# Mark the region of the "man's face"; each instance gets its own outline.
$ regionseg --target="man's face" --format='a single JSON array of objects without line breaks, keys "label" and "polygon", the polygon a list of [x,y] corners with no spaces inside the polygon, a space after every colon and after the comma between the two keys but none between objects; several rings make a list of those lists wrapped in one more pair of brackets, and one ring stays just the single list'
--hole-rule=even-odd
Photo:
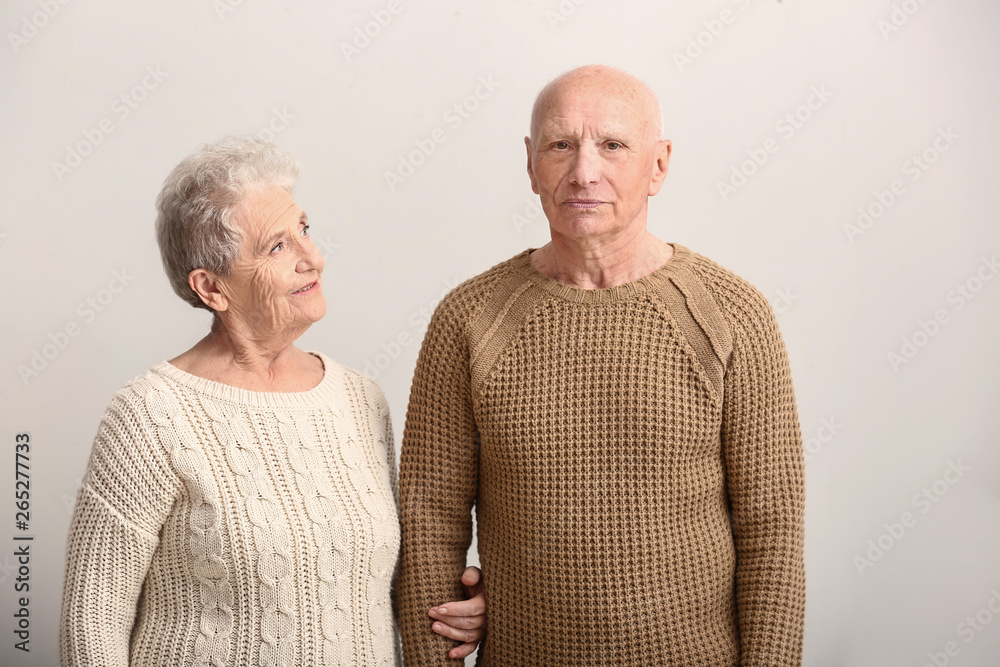
[{"label": "man's face", "polygon": [[550,95],[542,106],[535,138],[525,138],[528,154],[528,171],[533,191],[538,194],[553,234],[577,239],[610,237],[633,225],[645,226],[648,197],[657,193],[666,174],[670,151],[670,141],[660,141],[656,133],[656,121],[643,99],[612,81],[587,79],[564,84]]}]

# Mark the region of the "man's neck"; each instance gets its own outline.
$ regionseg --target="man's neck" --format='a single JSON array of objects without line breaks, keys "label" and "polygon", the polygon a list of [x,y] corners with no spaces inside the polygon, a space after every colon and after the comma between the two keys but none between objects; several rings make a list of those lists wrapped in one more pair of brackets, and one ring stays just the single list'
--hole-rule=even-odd
[{"label": "man's neck", "polygon": [[587,239],[572,239],[555,234],[550,242],[530,255],[530,260],[533,267],[547,277],[560,283],[579,289],[598,289],[619,286],[642,278],[656,271],[673,257],[673,247],[661,241],[644,229],[632,238],[618,238],[604,242]]}]

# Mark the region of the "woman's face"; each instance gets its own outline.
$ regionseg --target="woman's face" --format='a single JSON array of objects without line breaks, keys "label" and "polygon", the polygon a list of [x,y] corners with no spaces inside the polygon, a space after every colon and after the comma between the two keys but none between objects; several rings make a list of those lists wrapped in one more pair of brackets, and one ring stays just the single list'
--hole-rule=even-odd
[{"label": "woman's face", "polygon": [[233,216],[243,235],[241,250],[229,276],[220,279],[220,289],[226,298],[228,316],[235,317],[250,336],[259,339],[297,335],[324,316],[326,304],[321,285],[321,275],[325,261],[308,235],[307,217],[284,188],[274,187],[250,193],[239,205]]}]

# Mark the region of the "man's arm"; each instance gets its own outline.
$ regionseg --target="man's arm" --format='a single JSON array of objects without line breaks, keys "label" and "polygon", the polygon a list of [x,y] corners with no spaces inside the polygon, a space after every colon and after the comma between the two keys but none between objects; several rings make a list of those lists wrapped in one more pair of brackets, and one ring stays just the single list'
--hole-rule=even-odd
[{"label": "man's arm", "polygon": [[727,316],[732,330],[733,348],[725,376],[723,413],[721,433],[736,549],[736,589],[741,667],[801,666],[805,606],[804,539],[804,468],[801,438],[787,354],[770,306],[759,292],[744,283],[745,288],[725,299]]},{"label": "man's arm", "polygon": [[397,604],[405,661],[417,665],[455,664],[447,657],[455,642],[432,632],[429,610],[447,600],[464,600],[465,591],[460,579],[464,569],[472,531],[471,510],[477,494],[478,462],[478,438],[471,399],[469,353],[463,332],[463,323],[446,301],[433,316],[423,343],[412,384],[401,453],[400,490],[402,541],[397,594]]}]

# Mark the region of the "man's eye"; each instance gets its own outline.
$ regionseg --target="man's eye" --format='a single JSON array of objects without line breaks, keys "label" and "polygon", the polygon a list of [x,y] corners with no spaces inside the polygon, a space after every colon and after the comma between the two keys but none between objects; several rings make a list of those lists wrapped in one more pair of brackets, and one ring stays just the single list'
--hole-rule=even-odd
[{"label": "man's eye", "polygon": [[569,143],[565,141],[557,141],[552,145],[556,148],[562,150],[569,148]]},{"label": "man's eye", "polygon": [[620,142],[611,141],[606,144],[606,148],[610,149],[611,150],[617,150],[621,148],[622,148],[622,144],[618,143]]}]

